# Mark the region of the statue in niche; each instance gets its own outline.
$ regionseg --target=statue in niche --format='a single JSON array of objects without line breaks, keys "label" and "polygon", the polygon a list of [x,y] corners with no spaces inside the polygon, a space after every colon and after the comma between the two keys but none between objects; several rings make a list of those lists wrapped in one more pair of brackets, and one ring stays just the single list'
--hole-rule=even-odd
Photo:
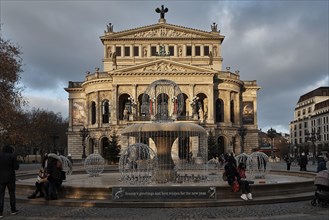
[{"label": "statue in niche", "polygon": [[148,48],[144,47],[143,52],[143,56],[146,57],[147,57],[147,49]]},{"label": "statue in niche", "polygon": [[210,50],[208,57],[209,55],[209,65],[213,65],[213,55],[211,51]]},{"label": "statue in niche", "polygon": [[117,67],[116,53],[117,52],[113,52],[112,55],[112,60],[113,68],[116,69]]},{"label": "statue in niche", "polygon": [[110,45],[107,49],[107,58],[111,58],[112,54],[111,48]]},{"label": "statue in niche", "polygon": [[179,47],[179,54],[178,52],[179,57],[182,57],[182,47]]},{"label": "statue in niche", "polygon": [[218,49],[217,46],[214,46],[213,49],[213,53],[214,57],[217,57],[218,53]]},{"label": "statue in niche", "polygon": [[205,98],[203,102],[204,104],[204,118],[207,119],[208,115],[208,98]]},{"label": "statue in niche", "polygon": [[198,114],[199,116],[200,121],[203,121],[204,119],[204,114],[202,108],[199,108]]}]

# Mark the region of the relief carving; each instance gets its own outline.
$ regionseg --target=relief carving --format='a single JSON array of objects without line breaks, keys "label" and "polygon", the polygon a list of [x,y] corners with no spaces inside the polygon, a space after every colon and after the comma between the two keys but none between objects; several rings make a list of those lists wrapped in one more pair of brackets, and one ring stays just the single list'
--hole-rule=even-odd
[{"label": "relief carving", "polygon": [[192,33],[187,33],[182,31],[178,31],[176,30],[163,27],[160,28],[152,29],[148,31],[140,32],[133,35],[135,36],[127,36],[130,37],[190,37],[197,37],[197,35]]},{"label": "relief carving", "polygon": [[153,66],[145,67],[141,70],[144,72],[154,71],[163,72],[171,72],[173,71],[186,72],[186,69],[185,69],[181,67],[171,65],[173,64],[163,63],[158,63]]}]

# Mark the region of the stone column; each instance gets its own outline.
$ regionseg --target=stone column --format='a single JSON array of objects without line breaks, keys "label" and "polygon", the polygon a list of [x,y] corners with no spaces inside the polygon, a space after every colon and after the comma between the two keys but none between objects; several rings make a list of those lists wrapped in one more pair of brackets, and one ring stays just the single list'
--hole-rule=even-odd
[{"label": "stone column", "polygon": [[203,58],[204,54],[204,45],[202,45],[204,44],[200,45],[200,54]]},{"label": "stone column", "polygon": [[223,95],[224,95],[223,99],[224,105],[224,123],[228,124],[231,123],[230,118],[230,93],[229,91],[225,91]]},{"label": "stone column", "polygon": [[69,113],[68,111],[69,115],[69,127],[70,129],[73,125],[73,117],[72,113],[73,109],[73,99],[71,98],[69,98]]},{"label": "stone column", "polygon": [[208,87],[208,91],[209,97],[207,97],[208,99],[208,117],[207,122],[210,123],[214,123],[214,106],[215,102],[214,97],[214,89],[212,84],[209,84]]},{"label": "stone column", "polygon": [[139,57],[142,57],[143,56],[142,52],[143,53],[142,49],[142,45],[139,45],[138,48],[139,53]]},{"label": "stone column", "polygon": [[151,45],[147,45],[147,57],[151,57]]},{"label": "stone column", "polygon": [[112,110],[111,119],[113,124],[117,124],[118,120],[118,106],[119,104],[117,99],[118,91],[118,86],[117,84],[113,84],[112,87],[113,87],[112,98]]},{"label": "stone column", "polygon": [[177,57],[178,52],[178,48],[176,44],[174,46],[174,52],[173,56],[176,57]]}]

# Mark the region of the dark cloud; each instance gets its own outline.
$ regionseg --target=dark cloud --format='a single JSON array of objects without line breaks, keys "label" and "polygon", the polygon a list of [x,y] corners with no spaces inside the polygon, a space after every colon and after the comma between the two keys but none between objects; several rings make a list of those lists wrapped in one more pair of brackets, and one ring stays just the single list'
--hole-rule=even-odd
[{"label": "dark cloud", "polygon": [[[7,1],[0,1],[1,10],[2,36],[17,43],[22,47],[25,71],[22,78],[22,83],[29,89],[27,95],[30,99],[30,104],[41,106],[50,106],[66,115],[68,110],[67,103],[67,94],[63,89],[69,81],[82,81],[86,70],[93,71],[95,67],[102,67],[103,48],[99,36],[103,35],[107,23],[112,22],[115,31],[119,31],[157,23],[159,16],[154,10],[162,4],[169,8],[166,18],[168,23],[209,31],[211,22],[217,22],[221,30],[221,34],[226,36],[222,49],[224,60],[223,67],[230,66],[234,70],[240,70],[242,80],[256,80],[262,88],[259,92],[258,115],[259,127],[264,128],[275,126],[287,132],[289,123],[293,118],[293,110],[300,95],[321,85],[329,85],[328,72],[328,1],[170,1],[163,3],[159,1]],[[56,93],[56,98],[51,99],[51,92]],[[58,104],[60,99],[64,104]]]}]

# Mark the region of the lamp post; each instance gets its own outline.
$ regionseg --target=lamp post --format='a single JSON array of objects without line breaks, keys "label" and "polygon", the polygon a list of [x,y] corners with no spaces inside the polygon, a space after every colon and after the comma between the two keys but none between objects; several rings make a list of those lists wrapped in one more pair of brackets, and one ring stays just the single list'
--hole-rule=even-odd
[{"label": "lamp post", "polygon": [[241,138],[241,153],[245,152],[244,151],[244,144],[245,136],[247,133],[246,131],[248,130],[243,126],[242,126],[238,128],[238,133]]},{"label": "lamp post", "polygon": [[318,154],[315,144],[316,141],[320,141],[321,137],[320,135],[320,131],[315,131],[315,128],[314,130],[313,128],[311,133],[307,130],[306,129],[305,136],[306,136],[305,139],[306,141],[310,141],[312,142],[313,152],[313,164],[315,164],[315,156]]},{"label": "lamp post", "polygon": [[86,149],[85,140],[86,138],[89,134],[89,130],[87,128],[83,127],[84,128],[80,129],[80,135],[82,138],[82,146],[83,148],[82,159],[85,159],[86,157]]},{"label": "lamp post", "polygon": [[274,151],[273,153],[274,147],[274,141],[273,141],[275,137],[276,133],[276,130],[271,127],[268,131],[267,134],[268,136],[271,140],[271,156],[273,159],[274,155]]}]

